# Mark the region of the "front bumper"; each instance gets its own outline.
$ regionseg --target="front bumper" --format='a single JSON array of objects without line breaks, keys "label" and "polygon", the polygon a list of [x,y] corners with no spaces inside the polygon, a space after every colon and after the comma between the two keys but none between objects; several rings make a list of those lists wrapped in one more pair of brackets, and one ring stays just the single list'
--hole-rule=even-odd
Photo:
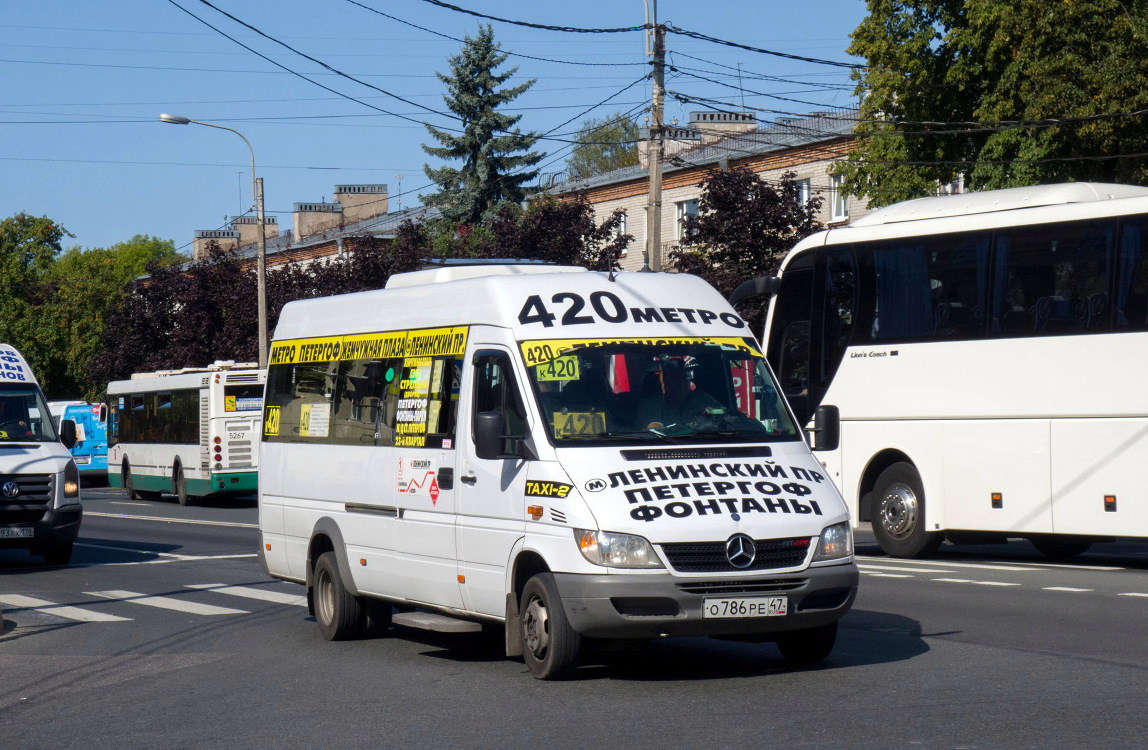
[{"label": "front bumper", "polygon": [[82,519],[82,506],[74,505],[61,509],[52,509],[46,510],[40,520],[29,523],[6,523],[0,512],[0,526],[11,528],[19,527],[23,528],[32,527],[34,531],[33,537],[0,538],[0,549],[33,549],[56,546],[63,543],[72,542],[77,538]]},{"label": "front bumper", "polygon": [[[596,638],[652,638],[662,636],[762,636],[825,625],[836,621],[848,611],[856,597],[859,575],[855,562],[808,569],[789,574],[766,576],[687,578],[670,574],[648,575],[626,574],[590,575],[557,573],[554,577],[570,624],[580,635]],[[782,616],[724,619],[703,619],[703,601],[708,598],[780,596],[788,597],[788,613]]]}]

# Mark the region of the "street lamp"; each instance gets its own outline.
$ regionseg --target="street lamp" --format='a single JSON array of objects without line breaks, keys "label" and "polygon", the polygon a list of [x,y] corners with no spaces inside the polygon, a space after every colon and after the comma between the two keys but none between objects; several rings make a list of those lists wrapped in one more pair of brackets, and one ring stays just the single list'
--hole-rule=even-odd
[{"label": "street lamp", "polygon": [[257,302],[259,353],[259,368],[266,368],[268,360],[267,338],[266,291],[265,285],[266,273],[265,259],[266,249],[264,223],[263,178],[256,178],[254,153],[250,143],[240,132],[232,128],[212,123],[193,120],[182,116],[163,113],[158,120],[166,123],[179,125],[196,124],[230,131],[243,139],[251,154],[252,185],[253,195],[256,205],[258,240],[257,269]]}]

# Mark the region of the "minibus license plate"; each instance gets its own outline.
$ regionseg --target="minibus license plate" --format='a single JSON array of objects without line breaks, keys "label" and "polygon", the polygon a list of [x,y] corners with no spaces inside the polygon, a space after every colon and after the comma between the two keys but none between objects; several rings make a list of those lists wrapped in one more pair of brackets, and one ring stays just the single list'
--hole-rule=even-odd
[{"label": "minibus license plate", "polygon": [[28,527],[18,527],[16,528],[0,528],[0,538],[29,538],[34,537],[34,528]]},{"label": "minibus license plate", "polygon": [[77,456],[73,458],[78,465],[85,465],[90,463],[91,459],[89,456]]},{"label": "minibus license plate", "polygon": [[787,597],[781,596],[769,597],[708,598],[704,600],[703,617],[707,619],[746,618],[759,617],[782,616],[787,614]]}]

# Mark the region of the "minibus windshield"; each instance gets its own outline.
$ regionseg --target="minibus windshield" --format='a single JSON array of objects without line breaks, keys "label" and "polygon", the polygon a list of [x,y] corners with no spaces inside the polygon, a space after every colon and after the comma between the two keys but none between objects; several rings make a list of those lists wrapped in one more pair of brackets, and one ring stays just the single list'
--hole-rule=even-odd
[{"label": "minibus windshield", "polygon": [[52,421],[50,412],[39,391],[34,385],[16,386],[9,385],[0,388],[0,443],[9,442],[52,442],[58,438]]},{"label": "minibus windshield", "polygon": [[558,446],[586,445],[601,441],[757,442],[801,439],[789,412],[755,342],[750,338],[682,338],[666,339],[573,339],[524,341],[520,343],[531,386],[553,443]]}]

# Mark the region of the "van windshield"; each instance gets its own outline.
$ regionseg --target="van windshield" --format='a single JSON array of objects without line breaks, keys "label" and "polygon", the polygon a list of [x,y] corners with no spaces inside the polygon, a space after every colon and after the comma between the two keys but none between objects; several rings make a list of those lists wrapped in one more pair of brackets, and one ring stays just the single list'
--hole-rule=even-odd
[{"label": "van windshield", "polygon": [[755,342],[750,338],[723,338],[531,340],[520,343],[533,392],[553,443],[559,446],[592,444],[599,441],[750,442],[797,440],[800,435]]},{"label": "van windshield", "polygon": [[50,412],[39,391],[35,386],[14,386],[8,385],[0,388],[0,442],[52,442],[58,440]]}]

